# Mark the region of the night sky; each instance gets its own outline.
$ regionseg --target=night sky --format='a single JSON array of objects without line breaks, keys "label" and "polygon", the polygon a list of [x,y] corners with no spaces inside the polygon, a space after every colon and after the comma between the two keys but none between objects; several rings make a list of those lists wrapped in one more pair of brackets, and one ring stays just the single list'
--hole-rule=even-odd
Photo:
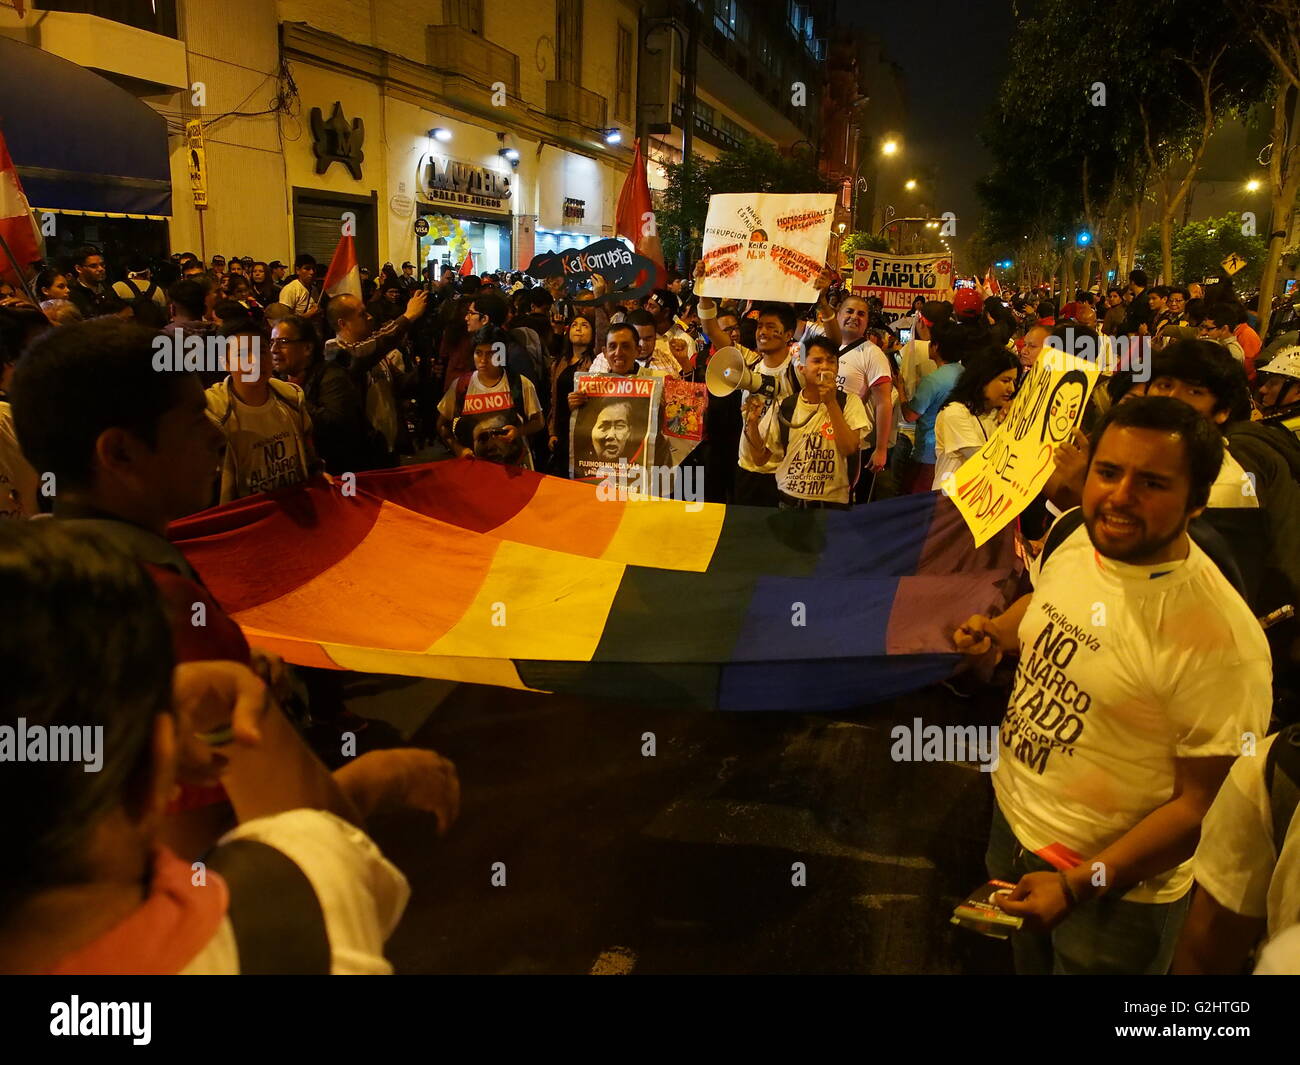
[{"label": "night sky", "polygon": [[837,23],[876,34],[883,39],[888,54],[904,71],[909,114],[904,136],[907,153],[920,165],[933,165],[938,177],[937,210],[954,212],[959,218],[956,247],[964,244],[977,220],[979,204],[973,183],[991,168],[991,158],[976,136],[994,99],[1006,67],[1013,22],[1013,0],[935,0],[922,4],[895,4],[857,0],[838,0]]}]

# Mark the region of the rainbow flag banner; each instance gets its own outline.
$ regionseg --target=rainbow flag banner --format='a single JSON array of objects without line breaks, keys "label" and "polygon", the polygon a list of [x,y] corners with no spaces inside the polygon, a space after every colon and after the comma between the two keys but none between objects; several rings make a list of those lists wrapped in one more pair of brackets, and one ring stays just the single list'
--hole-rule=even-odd
[{"label": "rainbow flag banner", "polygon": [[1015,595],[1022,567],[1010,527],[977,549],[957,509],[938,493],[887,500],[846,511],[787,511],[675,501],[602,499],[592,486],[465,458],[356,476],[355,488],[321,479],[291,490],[246,498],[173,524],[170,535],[250,640],[299,665],[434,678],[702,709],[828,710],[849,708],[917,689],[950,674],[957,662],[950,634],[972,614],[1001,611]]}]

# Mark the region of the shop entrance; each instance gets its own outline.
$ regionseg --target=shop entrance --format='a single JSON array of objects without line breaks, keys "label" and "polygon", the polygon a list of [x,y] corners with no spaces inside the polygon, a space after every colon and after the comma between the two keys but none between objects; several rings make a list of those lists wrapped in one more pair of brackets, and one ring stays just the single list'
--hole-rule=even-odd
[{"label": "shop entrance", "polygon": [[418,217],[426,218],[431,228],[426,236],[417,238],[417,270],[432,264],[436,276],[443,266],[459,267],[464,259],[463,246],[457,242],[463,237],[468,243],[468,251],[473,257],[473,269],[476,274],[513,269],[512,220],[510,215],[489,217],[447,213],[427,204],[420,204]]}]

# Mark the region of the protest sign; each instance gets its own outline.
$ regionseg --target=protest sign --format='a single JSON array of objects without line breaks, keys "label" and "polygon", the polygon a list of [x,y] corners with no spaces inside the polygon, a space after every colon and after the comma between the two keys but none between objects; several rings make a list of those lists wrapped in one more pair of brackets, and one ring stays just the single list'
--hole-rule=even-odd
[{"label": "protest sign", "polygon": [[926,300],[951,300],[953,293],[953,267],[950,255],[896,256],[888,253],[865,252],[855,255],[851,293],[868,299],[874,297],[881,300],[884,317],[887,323],[909,314],[914,299],[919,296]]},{"label": "protest sign", "polygon": [[705,276],[696,291],[715,299],[741,298],[802,303],[816,302],[819,294],[813,285],[825,264],[836,197],[832,194],[795,194],[747,193],[714,195],[710,199],[703,241]]},{"label": "protest sign", "polygon": [[1006,417],[982,449],[949,476],[940,487],[953,501],[973,534],[978,548],[1015,518],[1038,494],[1052,473],[1055,447],[1067,439],[1079,423],[1092,390],[1100,375],[1097,364],[1060,351],[1047,348],[1023,379]]},{"label": "protest sign", "polygon": [[650,486],[650,467],[654,464],[658,442],[659,415],[664,383],[658,378],[579,373],[575,377],[575,391],[590,397],[571,414],[570,449],[570,477],[576,480],[599,480],[623,462],[632,467],[632,477],[643,478],[642,485]]},{"label": "protest sign", "polygon": [[603,299],[608,300],[639,299],[649,294],[654,286],[656,265],[653,261],[631,250],[618,238],[608,238],[593,242],[584,248],[572,248],[556,253],[544,253],[533,257],[526,271],[529,276],[543,280],[552,277],[564,277],[569,295],[578,297],[574,302],[591,302],[591,293],[582,294],[594,275],[599,273],[610,286]]},{"label": "protest sign", "polygon": [[705,414],[708,402],[708,393],[706,385],[666,376],[663,380],[663,430],[671,452],[673,467],[678,466],[685,458],[703,439]]}]

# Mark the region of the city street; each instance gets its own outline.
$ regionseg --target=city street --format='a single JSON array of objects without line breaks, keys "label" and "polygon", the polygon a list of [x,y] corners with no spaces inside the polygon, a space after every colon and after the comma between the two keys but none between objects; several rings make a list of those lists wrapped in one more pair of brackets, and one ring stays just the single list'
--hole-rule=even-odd
[{"label": "city street", "polygon": [[[928,724],[996,722],[1002,704],[996,691],[962,702],[939,687],[843,716],[767,713],[695,714],[567,699],[465,685],[457,687],[414,733],[413,742],[436,749],[456,762],[464,791],[461,818],[447,840],[437,841],[431,815],[397,815],[372,824],[377,842],[410,879],[413,899],[388,951],[399,973],[502,973],[1009,973],[1006,948],[947,923],[953,906],[984,878],[982,859],[992,796],[988,776],[969,764],[899,764],[890,760],[890,728],[919,716]],[[444,687],[399,678],[357,678],[350,680],[351,708],[408,729]],[[644,732],[655,733],[657,755],[641,756]],[[807,887],[792,886],[795,862],[805,863]],[[505,863],[505,886],[492,887],[493,863]]]}]

